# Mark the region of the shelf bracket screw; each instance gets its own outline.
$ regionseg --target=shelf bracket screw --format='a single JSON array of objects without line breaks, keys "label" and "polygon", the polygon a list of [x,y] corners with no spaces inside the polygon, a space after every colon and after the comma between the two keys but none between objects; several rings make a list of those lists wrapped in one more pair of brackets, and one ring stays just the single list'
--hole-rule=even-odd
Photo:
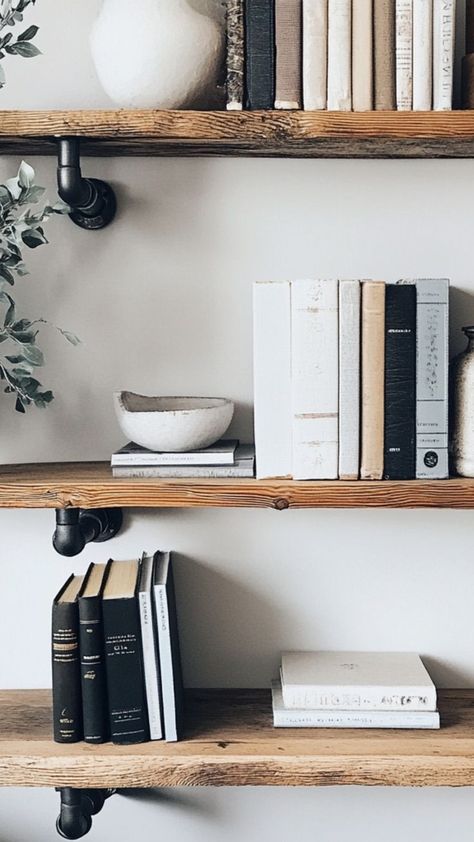
[{"label": "shelf bracket screw", "polygon": [[53,537],[53,547],[61,555],[68,557],[76,556],[81,553],[87,543],[92,542],[105,542],[116,536],[123,524],[123,514],[121,508],[89,509],[68,508],[68,509],[56,509],[56,527]]},{"label": "shelf bracket screw", "polygon": [[106,799],[116,792],[112,789],[87,789],[83,790],[66,787],[56,789],[60,794],[60,813],[56,822],[57,831],[62,838],[73,840],[81,838],[90,831],[92,824],[92,817],[101,811]]},{"label": "shelf bracket screw", "polygon": [[86,230],[100,230],[107,226],[115,217],[117,206],[116,196],[110,185],[101,180],[82,177],[80,162],[80,139],[76,137],[59,137],[58,142],[58,162],[57,175],[59,196],[71,209],[69,216],[75,224]]}]

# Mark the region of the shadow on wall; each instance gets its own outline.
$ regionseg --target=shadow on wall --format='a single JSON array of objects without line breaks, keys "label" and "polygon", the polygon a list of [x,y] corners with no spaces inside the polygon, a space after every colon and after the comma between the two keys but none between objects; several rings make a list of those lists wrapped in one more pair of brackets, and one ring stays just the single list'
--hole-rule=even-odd
[{"label": "shadow on wall", "polygon": [[450,354],[451,359],[466,348],[466,339],[461,329],[462,327],[474,324],[474,296],[473,294],[451,286],[450,293]]},{"label": "shadow on wall", "polygon": [[186,812],[202,819],[216,819],[220,817],[217,814],[217,803],[202,799],[198,800],[193,798],[185,792],[180,792],[170,789],[163,789],[152,788],[148,789],[132,789],[118,790],[117,794],[136,802],[159,806],[159,807],[175,811],[181,816]]},{"label": "shadow on wall", "polygon": [[437,686],[438,683],[435,677],[442,674],[442,688],[464,688],[469,687],[470,683],[466,678],[466,674],[459,670],[452,668],[446,660],[442,661],[436,658],[422,655],[423,662],[429,674]]}]

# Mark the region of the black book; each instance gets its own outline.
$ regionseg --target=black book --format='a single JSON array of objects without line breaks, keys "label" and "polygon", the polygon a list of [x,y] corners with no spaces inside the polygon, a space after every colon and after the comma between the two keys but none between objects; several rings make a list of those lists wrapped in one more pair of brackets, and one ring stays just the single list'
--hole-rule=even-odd
[{"label": "black book", "polygon": [[102,613],[102,595],[110,567],[110,564],[91,564],[88,570],[78,599],[79,613],[79,630],[84,740],[90,743],[97,744],[105,742],[109,739],[109,727]]},{"label": "black book", "polygon": [[53,601],[52,614],[52,676],[53,698],[53,732],[55,741],[61,743],[73,743],[83,740],[82,708],[80,666],[78,597],[84,578],[83,576],[71,576]]},{"label": "black book", "polygon": [[246,70],[246,107],[251,110],[264,109],[273,109],[275,100],[275,35],[274,0],[246,0],[245,10],[246,14],[245,64]]},{"label": "black book", "polygon": [[139,574],[139,562],[135,560],[128,562],[112,562],[103,595],[103,615],[106,669],[108,696],[110,730],[112,742],[122,744],[140,743],[149,740],[140,622],[137,594]]},{"label": "black book", "polygon": [[384,478],[395,480],[414,479],[416,474],[416,285],[387,285],[386,291],[385,342],[385,433],[384,456]]}]

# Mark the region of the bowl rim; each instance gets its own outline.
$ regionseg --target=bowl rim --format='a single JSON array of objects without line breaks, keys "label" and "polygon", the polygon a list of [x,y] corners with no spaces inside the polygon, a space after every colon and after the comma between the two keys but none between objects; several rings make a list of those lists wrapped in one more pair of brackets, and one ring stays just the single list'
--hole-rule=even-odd
[{"label": "bowl rim", "polygon": [[[234,405],[233,400],[228,398],[204,396],[183,396],[177,395],[173,396],[161,395],[145,395],[129,390],[115,390],[113,394],[121,409],[126,413],[133,415],[148,415],[154,413],[164,414],[182,412],[188,413],[208,411],[213,411],[221,408],[227,405]],[[135,397],[151,400],[183,400],[218,401],[218,406],[204,406],[178,409],[160,409],[160,408],[145,410],[131,410],[124,404],[123,395],[131,395]]]}]

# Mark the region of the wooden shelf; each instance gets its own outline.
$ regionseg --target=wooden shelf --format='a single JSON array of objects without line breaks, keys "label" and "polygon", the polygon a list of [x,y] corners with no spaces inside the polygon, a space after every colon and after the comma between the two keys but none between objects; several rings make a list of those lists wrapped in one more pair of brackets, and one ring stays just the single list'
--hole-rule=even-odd
[{"label": "wooden shelf", "polygon": [[58,745],[51,741],[50,691],[0,691],[0,785],[34,787],[72,786],[82,788],[118,788],[205,785],[215,786],[298,785],[470,786],[474,786],[474,691],[444,691],[440,693],[441,731],[377,731],[296,729],[272,729],[269,691],[193,691],[190,698],[185,739],[177,744],[157,742],[134,746]]},{"label": "wooden shelf", "polygon": [[259,112],[119,110],[104,111],[0,111],[0,154],[30,155],[35,154],[56,154],[54,136],[78,136],[84,139],[83,150],[86,155],[223,155],[356,158],[425,157],[474,158],[474,111],[434,112],[380,112],[358,113],[328,112]]}]

